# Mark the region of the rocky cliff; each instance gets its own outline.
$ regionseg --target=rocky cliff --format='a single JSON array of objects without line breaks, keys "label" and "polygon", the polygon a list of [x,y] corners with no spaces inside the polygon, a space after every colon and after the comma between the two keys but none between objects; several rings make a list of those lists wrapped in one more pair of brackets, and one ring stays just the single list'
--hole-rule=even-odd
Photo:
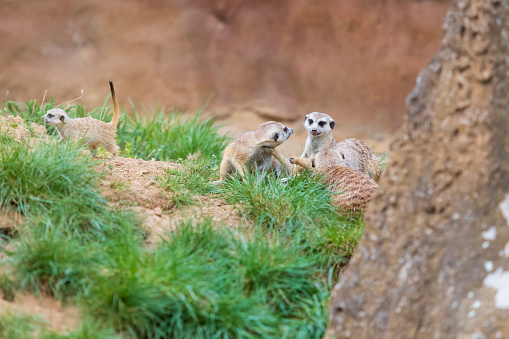
[{"label": "rocky cliff", "polygon": [[329,338],[509,338],[509,58],[509,2],[493,0],[466,0],[455,2],[445,20],[441,47],[433,60],[419,75],[415,88],[407,99],[407,121],[403,132],[394,143],[390,165],[382,180],[379,193],[368,208],[365,233],[350,264],[335,288],[330,307]]}]

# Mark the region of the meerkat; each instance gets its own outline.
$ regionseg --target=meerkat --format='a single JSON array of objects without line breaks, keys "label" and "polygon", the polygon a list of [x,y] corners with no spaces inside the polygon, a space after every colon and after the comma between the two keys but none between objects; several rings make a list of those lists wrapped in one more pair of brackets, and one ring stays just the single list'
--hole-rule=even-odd
[{"label": "meerkat", "polygon": [[374,180],[378,182],[382,172],[382,167],[379,157],[365,143],[358,139],[352,138],[337,142],[333,135],[332,131],[335,125],[334,121],[329,115],[318,112],[313,112],[305,116],[304,126],[308,132],[308,137],[301,158],[307,158],[308,160],[300,160],[301,163],[306,163],[305,167],[309,167],[311,163],[311,159],[320,151],[328,149],[334,149],[342,154],[346,166],[368,174]]},{"label": "meerkat", "polygon": [[279,155],[275,158],[272,154],[272,150],[287,140],[294,133],[292,129],[279,122],[270,121],[261,124],[256,131],[247,132],[243,134],[226,147],[220,167],[220,182],[223,182],[227,176],[237,173],[240,177],[244,177],[245,171],[250,172],[256,170],[261,174],[272,171],[279,175],[283,169],[287,174],[291,170],[292,166],[284,157]]},{"label": "meerkat", "polygon": [[[324,182],[336,193],[333,197],[333,203],[342,213],[357,213],[364,209],[378,188],[378,184],[367,174],[358,170],[347,167],[344,159],[340,152],[334,149],[327,149],[318,152],[311,161],[311,167],[315,169],[316,173],[323,175]],[[305,167],[309,167],[309,161],[305,158],[291,158],[289,162]],[[307,161],[302,162],[303,159]]]},{"label": "meerkat", "polygon": [[113,154],[113,157],[116,158],[118,154],[118,147],[116,144],[116,129],[119,118],[119,107],[112,81],[109,81],[113,104],[113,115],[112,120],[108,123],[89,117],[71,119],[63,109],[55,108],[48,111],[45,115],[41,117],[45,123],[56,127],[60,140],[69,139],[76,141],[81,140],[94,150],[100,145]]}]

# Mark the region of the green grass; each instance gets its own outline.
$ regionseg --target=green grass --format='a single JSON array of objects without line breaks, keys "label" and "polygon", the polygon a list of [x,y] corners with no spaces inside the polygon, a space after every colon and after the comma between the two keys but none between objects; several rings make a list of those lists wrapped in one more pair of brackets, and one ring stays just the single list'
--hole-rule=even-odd
[{"label": "green grass", "polygon": [[289,178],[287,184],[272,176],[266,176],[260,181],[257,174],[249,175],[242,180],[227,180],[222,189],[221,194],[225,200],[232,204],[237,205],[242,215],[253,220],[255,224],[288,232],[303,232],[305,237],[313,241],[312,249],[323,251],[324,258],[331,262],[344,263],[352,253],[363,231],[362,214],[355,217],[349,217],[338,214],[335,208],[331,203],[332,192],[323,184],[318,176],[314,176],[309,172],[303,172],[300,176]]},{"label": "green grass", "polygon": [[[297,240],[273,233],[268,241],[262,232],[253,238],[236,238],[230,230],[220,229],[209,219],[195,224],[188,222],[181,223],[168,241],[164,241],[153,251],[140,249],[135,238],[127,232],[109,246],[113,260],[85,298],[88,312],[119,330],[125,330],[137,337],[162,337],[171,336],[187,338],[230,337],[280,337],[286,330],[295,333],[302,331],[309,335],[310,331],[303,331],[301,326],[317,315],[315,299],[323,303],[328,288],[326,271],[320,267],[321,260],[317,255],[307,254],[301,238]],[[326,313],[322,308],[319,313],[321,325],[318,332],[322,335],[326,324]],[[309,306],[301,302],[310,299]],[[304,322],[292,321],[300,318]]]},{"label": "green grass", "polygon": [[91,274],[93,255],[88,246],[84,246],[78,241],[64,235],[58,231],[48,232],[42,237],[31,234],[14,245],[15,249],[7,261],[14,269],[13,275],[18,282],[20,290],[28,290],[38,294],[42,291],[50,293],[60,298],[64,298],[75,295],[85,287],[84,279]]},{"label": "green grass", "polygon": [[80,156],[81,149],[69,143],[46,144],[41,142],[32,150],[21,144],[13,143],[6,145],[0,143],[0,203],[4,206],[11,206],[17,210],[26,214],[32,211],[36,213],[43,213],[55,205],[59,204],[61,199],[73,196],[77,194],[94,194],[90,187],[94,186],[99,179],[93,168],[93,162],[88,158]]},{"label": "green grass", "polygon": [[41,327],[41,322],[36,319],[35,317],[27,315],[15,315],[11,313],[0,314],[0,338],[7,339],[20,339],[35,338]]},{"label": "green grass", "polygon": [[151,117],[142,118],[136,111],[133,119],[125,115],[118,125],[118,136],[120,145],[129,142],[132,146],[135,156],[144,159],[170,160],[185,159],[189,156],[208,159],[214,156],[219,156],[226,146],[229,140],[228,136],[221,136],[217,133],[218,128],[211,118],[203,119],[199,112],[192,117],[187,117],[176,111],[169,111],[162,110],[153,113]]},{"label": "green grass", "polygon": [[[17,292],[45,293],[80,306],[85,320],[83,326],[68,335],[48,331],[43,327],[31,327],[34,321],[25,320],[28,327],[19,329],[26,338],[36,329],[42,338],[113,338],[117,336],[156,338],[170,337],[187,338],[318,338],[324,335],[327,325],[329,296],[339,267],[347,261],[363,231],[363,219],[339,215],[331,204],[331,191],[307,171],[285,183],[271,176],[259,179],[257,174],[249,175],[243,180],[231,179],[220,187],[211,183],[219,178],[218,171],[222,152],[230,139],[217,133],[218,128],[211,119],[204,119],[198,114],[188,117],[179,113],[160,110],[143,119],[137,111],[133,117],[122,115],[118,129],[118,143],[124,156],[176,161],[180,168],[167,170],[156,182],[171,194],[176,206],[195,204],[199,195],[218,197],[236,206],[243,218],[249,220],[249,227],[241,223],[235,231],[209,219],[184,221],[155,247],[146,247],[139,221],[130,212],[112,209],[97,189],[102,174],[96,170],[97,161],[82,153],[82,148],[67,142],[41,142],[29,147],[7,138],[0,138],[0,207],[23,213],[26,222],[8,237],[3,236],[0,249],[8,255],[1,262],[0,291],[14,301]],[[40,117],[55,104],[52,99],[42,108],[30,101],[24,104],[6,103],[5,112],[22,116],[27,121],[41,124]],[[105,121],[112,119],[108,98],[102,106],[87,112],[80,104],[66,109],[71,117],[90,115]],[[121,181],[111,183],[112,189],[127,189]]]}]

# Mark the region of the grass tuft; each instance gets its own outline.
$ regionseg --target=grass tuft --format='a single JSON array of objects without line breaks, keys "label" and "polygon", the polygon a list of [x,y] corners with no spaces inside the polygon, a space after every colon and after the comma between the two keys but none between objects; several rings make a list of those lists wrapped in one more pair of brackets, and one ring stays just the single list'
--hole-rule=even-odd
[{"label": "grass tuft", "polygon": [[148,160],[152,158],[163,161],[170,160],[185,159],[189,156],[196,158],[210,159],[214,155],[219,156],[226,146],[230,138],[218,134],[218,128],[211,118],[203,119],[199,111],[192,117],[185,116],[181,113],[174,111],[167,112],[161,110],[150,117],[141,118],[137,111],[132,119],[125,114],[120,121],[118,129],[118,136],[120,145],[130,143],[136,157]]},{"label": "grass tuft", "polygon": [[0,338],[7,339],[18,339],[35,338],[41,326],[41,323],[35,317],[27,315],[17,315],[10,313],[0,314]]}]

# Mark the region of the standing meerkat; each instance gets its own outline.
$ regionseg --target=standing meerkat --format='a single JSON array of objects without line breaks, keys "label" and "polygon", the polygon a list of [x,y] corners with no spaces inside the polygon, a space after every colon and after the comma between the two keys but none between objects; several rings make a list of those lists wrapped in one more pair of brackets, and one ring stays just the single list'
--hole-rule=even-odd
[{"label": "standing meerkat", "polygon": [[111,122],[107,123],[90,117],[71,119],[63,109],[55,108],[48,111],[45,115],[41,117],[45,123],[56,127],[60,140],[65,139],[70,139],[76,141],[81,140],[94,150],[100,145],[113,154],[114,159],[118,154],[118,147],[116,144],[116,129],[119,118],[119,107],[112,81],[109,81],[113,104],[113,116]]},{"label": "standing meerkat", "polygon": [[227,176],[236,173],[244,177],[245,171],[250,172],[256,170],[260,173],[264,173],[270,170],[278,174],[283,170],[289,173],[292,167],[288,160],[281,156],[276,160],[271,151],[287,140],[293,133],[292,129],[279,122],[270,121],[261,124],[256,131],[247,132],[243,134],[226,147],[220,167],[220,181],[224,181]]},{"label": "standing meerkat", "polygon": [[[328,149],[334,149],[341,153],[346,166],[368,174],[374,180],[378,182],[382,172],[382,168],[380,160],[376,154],[365,143],[358,139],[352,138],[337,142],[333,135],[332,131],[335,125],[334,120],[327,114],[316,112],[312,112],[306,116],[304,123],[305,128],[308,132],[308,136],[303,153],[300,158],[308,158],[307,163],[305,167],[309,167],[311,160],[318,152]],[[301,163],[305,163],[305,160],[300,160]]]},{"label": "standing meerkat", "polygon": [[[343,213],[356,213],[365,208],[378,188],[378,184],[367,174],[358,170],[347,167],[343,157],[336,149],[327,149],[318,152],[311,161],[311,166],[314,167],[316,172],[322,174],[325,184],[329,185],[333,191],[337,193],[333,197],[333,204],[339,208]],[[304,167],[310,166],[308,161],[301,162],[307,158],[293,158],[289,161]]]}]

